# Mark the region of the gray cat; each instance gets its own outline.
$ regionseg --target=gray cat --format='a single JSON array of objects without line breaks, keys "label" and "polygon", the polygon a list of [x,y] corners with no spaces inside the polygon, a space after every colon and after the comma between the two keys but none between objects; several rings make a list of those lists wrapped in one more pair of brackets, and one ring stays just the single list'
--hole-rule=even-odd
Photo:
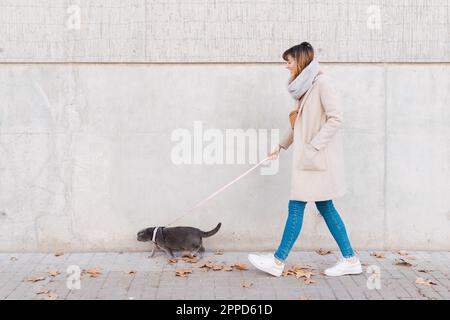
[{"label": "gray cat", "polygon": [[137,240],[144,242],[151,241],[154,243],[154,247],[151,253],[151,257],[153,257],[156,249],[161,249],[172,257],[174,257],[173,251],[189,251],[191,256],[195,256],[198,252],[202,258],[205,250],[202,244],[202,238],[209,237],[217,233],[221,226],[221,223],[219,223],[213,230],[205,232],[197,228],[184,226],[174,227],[149,227],[138,232],[137,235]]}]

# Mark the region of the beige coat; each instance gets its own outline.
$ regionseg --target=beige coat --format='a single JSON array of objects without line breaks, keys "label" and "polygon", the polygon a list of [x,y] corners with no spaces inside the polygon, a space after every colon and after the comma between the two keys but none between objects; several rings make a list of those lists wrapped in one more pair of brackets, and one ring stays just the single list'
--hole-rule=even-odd
[{"label": "beige coat", "polygon": [[286,114],[286,120],[289,124],[288,128],[279,142],[282,148],[287,149],[293,143],[293,155],[290,200],[319,201],[332,199],[344,195],[347,191],[345,180],[343,148],[341,129],[343,121],[343,114],[339,98],[332,83],[332,79],[320,69],[311,87],[295,105],[299,110],[293,131]]}]

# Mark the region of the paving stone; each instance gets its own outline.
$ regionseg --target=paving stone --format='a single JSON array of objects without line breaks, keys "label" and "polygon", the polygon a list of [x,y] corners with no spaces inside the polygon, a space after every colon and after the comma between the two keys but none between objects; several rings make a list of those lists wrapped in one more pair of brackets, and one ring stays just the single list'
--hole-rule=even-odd
[{"label": "paving stone", "polygon": [[[36,293],[41,289],[45,288],[56,294],[58,299],[110,299],[115,300],[138,299],[192,299],[196,300],[211,299],[238,300],[256,299],[261,300],[284,299],[330,299],[361,300],[400,299],[398,300],[450,299],[450,279],[449,274],[450,252],[410,251],[406,257],[414,256],[414,266],[410,267],[396,265],[395,261],[401,255],[390,251],[381,251],[385,257],[380,259],[370,255],[371,251],[358,251],[361,261],[380,268],[380,289],[371,289],[368,284],[374,275],[367,272],[367,265],[362,274],[339,277],[328,277],[323,274],[324,269],[334,264],[341,254],[336,250],[330,254],[320,255],[315,252],[291,252],[287,261],[287,267],[297,264],[308,265],[317,273],[311,278],[316,283],[304,284],[304,278],[298,279],[291,275],[284,277],[274,277],[254,268],[247,260],[247,252],[226,252],[222,255],[206,254],[213,261],[231,263],[239,262],[247,265],[249,270],[217,271],[203,271],[186,262],[169,263],[167,257],[161,253],[150,259],[148,252],[129,252],[67,253],[57,257],[52,253],[0,253],[0,299],[47,299],[48,295]],[[74,288],[70,289],[67,284],[68,277],[74,275],[66,273],[69,266],[77,266],[81,269],[98,268],[101,273],[96,278],[84,274],[80,280],[81,286],[79,290]],[[174,271],[179,268],[190,268],[193,272],[185,277],[178,277]],[[414,283],[419,276],[437,283],[429,286]],[[32,282],[23,280],[42,276],[46,278],[42,281]],[[61,272],[52,278],[47,272],[52,269]],[[430,269],[428,272],[418,272],[422,268]],[[244,288],[243,283],[251,284],[250,288]]]}]

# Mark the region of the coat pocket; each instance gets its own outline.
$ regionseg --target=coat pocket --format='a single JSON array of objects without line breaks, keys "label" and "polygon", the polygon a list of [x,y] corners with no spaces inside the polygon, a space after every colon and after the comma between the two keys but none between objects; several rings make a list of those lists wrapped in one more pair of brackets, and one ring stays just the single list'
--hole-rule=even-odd
[{"label": "coat pocket", "polygon": [[308,171],[324,171],[328,169],[326,153],[326,147],[318,151],[311,144],[307,143],[308,144],[304,144],[299,156],[299,160],[297,166],[298,169]]}]

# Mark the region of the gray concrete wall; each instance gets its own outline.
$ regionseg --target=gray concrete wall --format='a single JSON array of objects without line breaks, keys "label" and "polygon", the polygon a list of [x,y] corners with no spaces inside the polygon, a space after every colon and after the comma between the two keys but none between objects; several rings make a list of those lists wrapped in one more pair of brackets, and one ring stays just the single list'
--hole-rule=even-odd
[{"label": "gray concrete wall", "polygon": [[70,0],[0,0],[1,46],[0,61],[21,62],[179,62],[279,62],[282,50],[307,39],[314,44],[324,62],[449,62],[450,42],[449,14],[450,10],[449,0],[270,0],[243,1],[239,0],[98,0],[92,1]]},{"label": "gray concrete wall", "polygon": [[[284,87],[288,74],[280,60],[281,53],[291,45],[307,40],[315,46],[325,71],[333,77],[344,107],[344,143],[349,194],[334,203],[345,221],[354,248],[449,250],[450,246],[450,206],[447,200],[450,193],[450,82],[449,1],[400,1],[393,5],[386,1],[280,1],[251,3],[210,1],[206,6],[197,1],[110,1],[80,2],[80,29],[67,29],[67,18],[73,16],[72,1],[0,1],[0,194],[0,251],[105,250],[141,250],[148,247],[135,241],[135,233],[144,226],[166,224],[190,207],[248,169],[265,155],[267,147],[278,139],[288,125],[287,115],[293,104]],[[286,219],[292,149],[268,166],[255,171],[176,223],[210,229],[220,221],[223,225],[219,234],[205,241],[206,249],[271,250],[278,246]],[[240,129],[257,134],[257,147],[249,142],[236,146],[224,145],[225,153],[247,150],[249,156],[241,163],[188,163],[177,164],[174,159],[175,142],[172,135],[182,129],[195,137],[194,128],[199,123],[204,131],[213,129],[226,136],[226,129]],[[311,202],[307,207],[302,233],[296,245],[296,249],[338,248]],[[379,7],[381,28],[374,21],[372,4]],[[320,8],[328,8],[325,15],[316,16]],[[395,40],[389,46],[385,40],[390,36]],[[197,35],[191,28],[201,25]],[[221,20],[221,28],[212,29]]]}]

